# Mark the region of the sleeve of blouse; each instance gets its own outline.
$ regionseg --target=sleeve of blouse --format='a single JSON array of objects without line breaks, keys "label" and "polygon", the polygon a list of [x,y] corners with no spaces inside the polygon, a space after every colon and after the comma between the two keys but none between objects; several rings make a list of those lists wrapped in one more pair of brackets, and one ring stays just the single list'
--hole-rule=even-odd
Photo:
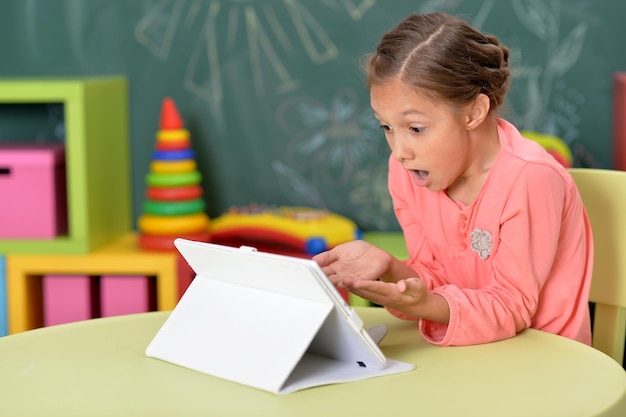
[{"label": "sleeve of blouse", "polygon": [[499,248],[493,256],[493,272],[488,286],[475,289],[462,289],[453,285],[445,285],[435,288],[433,292],[442,295],[450,305],[450,320],[448,325],[421,320],[420,328],[424,337],[432,343],[443,345],[463,345],[483,343],[509,338],[529,326],[537,307],[540,292],[552,269],[559,244],[571,244],[567,242],[560,242],[562,218],[570,195],[566,181],[553,167],[536,165],[522,170],[507,198],[500,222]]}]

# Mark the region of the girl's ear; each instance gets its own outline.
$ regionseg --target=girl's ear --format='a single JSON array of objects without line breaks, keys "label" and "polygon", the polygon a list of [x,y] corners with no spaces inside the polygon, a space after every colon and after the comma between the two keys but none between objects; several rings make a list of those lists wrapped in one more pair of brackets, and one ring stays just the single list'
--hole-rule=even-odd
[{"label": "girl's ear", "polygon": [[472,130],[476,128],[485,120],[489,113],[490,109],[490,101],[488,96],[482,93],[480,93],[475,99],[473,103],[468,107],[465,120],[465,126],[467,130]]}]

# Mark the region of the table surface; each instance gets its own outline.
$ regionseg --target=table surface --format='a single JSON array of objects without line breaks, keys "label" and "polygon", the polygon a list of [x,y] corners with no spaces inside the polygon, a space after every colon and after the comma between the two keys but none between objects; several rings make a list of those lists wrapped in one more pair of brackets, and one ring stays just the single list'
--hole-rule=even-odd
[{"label": "table surface", "polygon": [[0,415],[16,417],[25,416],[109,416],[290,416],[394,416],[508,416],[626,416],[626,375],[622,367],[601,352],[574,341],[535,330],[526,330],[515,338],[490,344],[464,347],[439,347],[428,344],[420,336],[415,323],[398,320],[381,308],[357,306],[356,310],[367,325],[386,324],[390,331],[380,345],[387,357],[416,364],[414,371],[355,382],[317,387],[281,396],[223,380],[145,356],[145,349],[170,312],[158,312],[91,320],[39,329],[0,338]]}]

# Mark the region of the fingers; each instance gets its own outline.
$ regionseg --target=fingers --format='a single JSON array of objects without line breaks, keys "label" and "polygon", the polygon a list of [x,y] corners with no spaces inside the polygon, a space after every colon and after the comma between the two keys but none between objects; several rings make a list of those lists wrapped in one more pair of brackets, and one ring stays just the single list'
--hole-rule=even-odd
[{"label": "fingers", "polygon": [[345,289],[361,297],[369,300],[378,304],[382,304],[381,301],[386,299],[390,296],[392,292],[396,292],[392,285],[378,281],[365,280],[345,278],[339,283],[338,287]]},{"label": "fingers", "polygon": [[409,294],[412,292],[417,292],[419,285],[421,281],[417,278],[409,278],[399,281],[398,281],[396,286],[399,292],[405,294]]},{"label": "fingers", "polygon": [[410,278],[396,283],[388,283],[380,281],[357,280],[347,279],[342,280],[339,286],[361,297],[369,300],[377,304],[401,309],[417,302],[424,296],[425,284],[418,278]]},{"label": "fingers", "polygon": [[329,262],[329,257],[328,252],[322,252],[318,254],[317,254],[312,257],[312,261],[313,260],[316,262],[321,266],[327,265]]},{"label": "fingers", "polygon": [[322,252],[313,256],[312,259],[313,260],[319,264],[320,266],[324,267],[331,264],[336,261],[339,260],[339,256],[331,249],[332,250]]}]

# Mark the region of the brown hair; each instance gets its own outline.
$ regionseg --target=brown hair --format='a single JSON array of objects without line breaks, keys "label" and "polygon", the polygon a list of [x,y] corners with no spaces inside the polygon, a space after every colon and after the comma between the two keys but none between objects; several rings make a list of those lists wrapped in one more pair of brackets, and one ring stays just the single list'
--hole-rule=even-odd
[{"label": "brown hair", "polygon": [[463,20],[440,12],[426,14],[412,14],[383,36],[375,52],[367,56],[365,67],[368,86],[385,83],[398,78],[417,89],[431,98],[445,101],[454,106],[465,104],[473,100],[480,92],[490,97],[491,112],[501,105],[510,83],[509,54],[508,48],[500,44],[495,36],[479,32]]}]

